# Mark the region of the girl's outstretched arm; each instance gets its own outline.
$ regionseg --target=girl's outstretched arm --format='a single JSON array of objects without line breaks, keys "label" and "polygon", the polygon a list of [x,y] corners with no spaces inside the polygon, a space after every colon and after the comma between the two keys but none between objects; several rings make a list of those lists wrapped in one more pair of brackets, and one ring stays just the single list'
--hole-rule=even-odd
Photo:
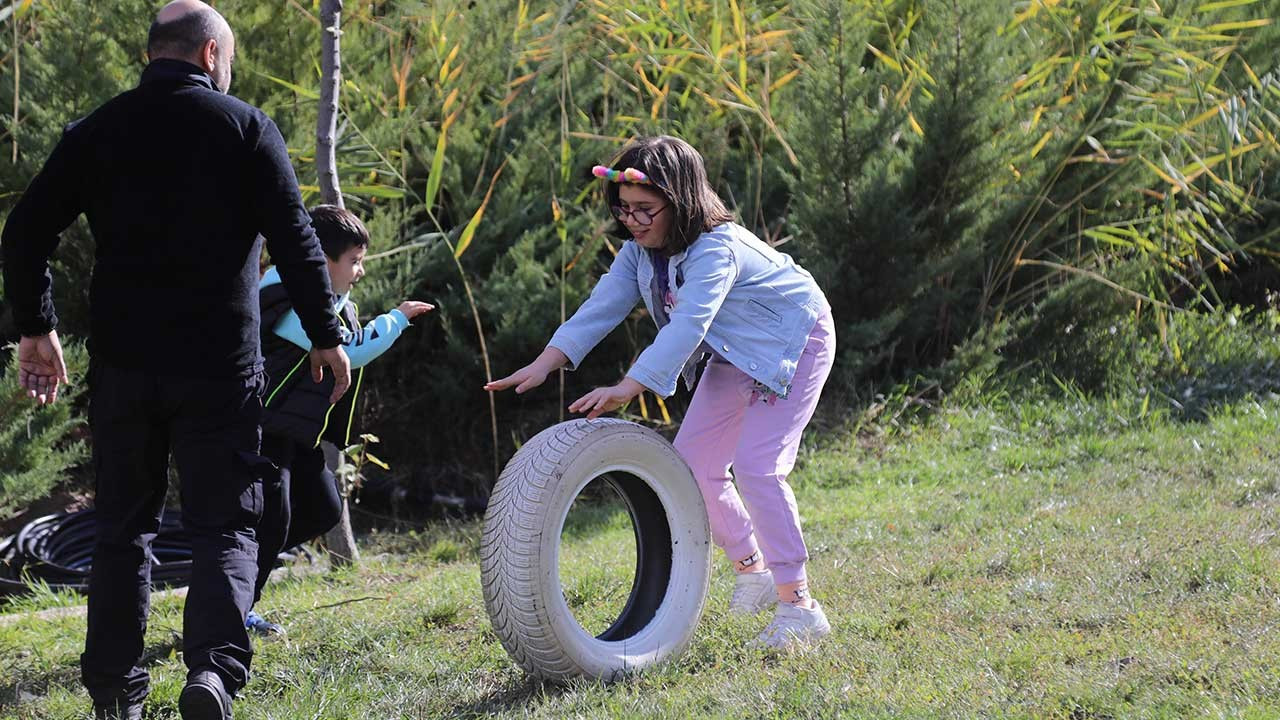
[{"label": "girl's outstretched arm", "polygon": [[555,333],[544,350],[535,361],[504,378],[487,383],[483,388],[487,391],[503,390],[515,387],[517,393],[523,393],[542,384],[550,372],[565,366],[575,369],[588,352],[624,319],[640,299],[637,277],[637,250],[634,243],[628,241],[617,254],[607,273],[600,278],[588,299],[579,308]]},{"label": "girl's outstretched arm", "polygon": [[568,369],[576,369],[587,354],[610,332],[623,321],[641,299],[637,278],[637,267],[641,250],[629,240],[616,255],[607,273],[600,277],[588,298],[578,309],[553,335],[548,345],[558,349],[566,356]]},{"label": "girl's outstretched arm", "polygon": [[545,380],[547,375],[565,365],[568,361],[567,356],[557,348],[548,346],[534,362],[518,370],[507,377],[487,383],[483,389],[487,391],[495,391],[508,389],[514,386],[517,393],[521,394],[542,384]]}]

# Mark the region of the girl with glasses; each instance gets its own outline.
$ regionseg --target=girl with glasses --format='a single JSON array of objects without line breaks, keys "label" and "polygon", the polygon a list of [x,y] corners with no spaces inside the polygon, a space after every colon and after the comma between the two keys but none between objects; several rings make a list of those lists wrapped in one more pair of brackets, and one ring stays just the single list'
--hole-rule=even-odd
[{"label": "girl with glasses", "polygon": [[705,500],[714,541],[737,571],[730,611],[749,614],[774,607],[774,618],[757,641],[778,648],[827,635],[831,628],[820,605],[810,595],[805,566],[808,558],[795,499],[786,479],[794,466],[802,432],[811,418],[834,359],[835,339],[829,303],[809,273],[737,223],[708,182],[701,154],[681,139],[664,136],[638,139],[627,146],[610,167],[599,166],[592,172],[606,181],[606,200],[617,222],[614,232],[627,240],[584,304],[556,331],[538,358],[509,376],[485,385],[489,391],[513,388],[520,394],[541,385],[552,371],[564,366],[575,370],[589,351],[643,301],[660,330],[618,384],[593,390],[568,407],[593,418],[620,408],[646,389],[664,397],[674,394],[678,378],[693,389],[697,365],[708,359],[673,445],[693,470]]}]

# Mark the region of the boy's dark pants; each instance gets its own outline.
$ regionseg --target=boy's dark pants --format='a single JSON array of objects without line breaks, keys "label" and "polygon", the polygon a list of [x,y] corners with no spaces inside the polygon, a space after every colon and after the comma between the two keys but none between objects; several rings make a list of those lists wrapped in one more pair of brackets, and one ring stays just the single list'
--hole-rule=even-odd
[{"label": "boy's dark pants", "polygon": [[179,474],[184,526],[192,541],[192,575],[185,603],[183,647],[185,663],[192,670],[214,670],[232,694],[246,683],[252,650],[243,621],[252,601],[258,549],[255,530],[263,509],[263,476],[272,473],[271,465],[259,455],[261,398],[265,383],[263,375],[220,380],[168,377],[93,363],[90,373],[90,423],[94,440],[97,534],[89,586],[87,638],[81,664],[83,682],[96,704],[137,703],[149,693],[149,678],[143,657],[150,588],[150,545],[158,530],[168,483],[168,466],[171,451]]},{"label": "boy's dark pants", "polygon": [[254,598],[257,602],[281,551],[321,535],[335,526],[339,521],[342,507],[334,476],[326,467],[322,449],[307,447],[289,438],[272,434],[263,434],[262,453],[278,467],[278,475],[266,483],[265,506],[258,533],[261,550]]}]

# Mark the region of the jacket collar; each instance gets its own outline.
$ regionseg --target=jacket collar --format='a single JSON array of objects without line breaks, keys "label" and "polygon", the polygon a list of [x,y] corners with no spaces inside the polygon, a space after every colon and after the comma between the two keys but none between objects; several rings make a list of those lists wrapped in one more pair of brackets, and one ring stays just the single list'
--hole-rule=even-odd
[{"label": "jacket collar", "polygon": [[[283,282],[277,266],[273,265],[268,268],[260,279],[259,286],[260,290],[269,286],[279,284]],[[334,294],[331,296],[333,300],[333,305],[335,312],[341,312],[350,300],[350,290],[346,294],[340,295]]]},{"label": "jacket collar", "polygon": [[211,90],[218,91],[212,77],[202,69],[195,65],[184,61],[165,58],[161,58],[153,61],[145,68],[141,76],[140,85],[164,84],[180,87],[203,87]]}]

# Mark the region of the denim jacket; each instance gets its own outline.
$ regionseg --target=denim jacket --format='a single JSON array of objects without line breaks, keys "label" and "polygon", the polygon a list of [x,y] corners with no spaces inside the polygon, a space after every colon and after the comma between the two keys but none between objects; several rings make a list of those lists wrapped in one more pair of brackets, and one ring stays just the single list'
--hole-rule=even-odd
[{"label": "denim jacket", "polygon": [[819,316],[830,309],[825,297],[810,274],[792,260],[735,223],[725,223],[699,236],[685,251],[667,259],[675,305],[669,314],[663,311],[654,276],[653,255],[629,239],[578,311],[557,330],[547,345],[561,350],[569,359],[569,369],[576,369],[585,356],[642,301],[660,328],[652,344],[641,353],[627,375],[663,397],[674,394],[678,376],[691,388],[696,365],[705,350],[714,352],[757,381],[783,397],[789,391],[802,351]]}]

